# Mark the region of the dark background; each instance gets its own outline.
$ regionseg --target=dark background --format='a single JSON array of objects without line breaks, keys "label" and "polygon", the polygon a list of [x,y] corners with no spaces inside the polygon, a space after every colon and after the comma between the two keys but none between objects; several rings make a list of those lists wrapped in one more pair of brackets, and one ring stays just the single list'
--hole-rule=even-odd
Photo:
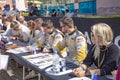
[{"label": "dark background", "polygon": [[[81,18],[73,17],[73,20],[76,27],[77,25],[77,27],[80,31],[84,33],[87,32],[88,32],[89,37],[90,39],[90,30],[92,29],[90,29],[92,25],[96,24],[97,23],[102,23],[100,22],[105,23],[106,23],[110,26],[111,26],[112,29],[114,34],[114,41],[116,37],[120,36],[120,23],[120,18]],[[55,27],[59,27],[60,26],[58,20],[59,22],[60,17],[40,17],[44,19],[42,20],[48,19],[52,20],[54,24]],[[25,17],[26,22],[27,21],[32,19],[33,20],[39,17]],[[117,46],[119,46],[120,48],[120,37],[119,38],[117,44],[116,42]]]}]

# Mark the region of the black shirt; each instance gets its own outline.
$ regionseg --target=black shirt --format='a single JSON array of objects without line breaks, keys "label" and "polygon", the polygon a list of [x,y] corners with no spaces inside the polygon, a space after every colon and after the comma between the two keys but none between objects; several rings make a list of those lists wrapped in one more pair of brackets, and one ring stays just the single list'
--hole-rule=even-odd
[{"label": "black shirt", "polygon": [[[83,64],[84,64],[88,65],[86,66],[89,67],[93,64],[95,64],[95,65],[99,70],[100,68],[101,76],[106,75],[111,75],[111,71],[115,70],[117,67],[116,60],[117,60],[120,53],[120,52],[119,48],[114,44],[112,43],[107,47],[104,46],[100,47],[100,56],[95,59],[94,55],[94,51],[96,46],[94,45],[92,46],[88,53],[86,58],[83,62]],[[99,67],[100,62],[101,64]]]}]

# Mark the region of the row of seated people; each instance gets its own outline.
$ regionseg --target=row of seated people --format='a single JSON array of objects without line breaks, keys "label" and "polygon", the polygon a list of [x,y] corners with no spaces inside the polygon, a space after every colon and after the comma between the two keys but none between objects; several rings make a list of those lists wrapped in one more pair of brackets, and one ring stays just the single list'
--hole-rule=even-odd
[{"label": "row of seated people", "polygon": [[[14,20],[10,20],[11,18],[9,17],[2,19],[3,25],[7,26],[7,28],[5,32],[1,33],[2,35],[9,36],[9,39],[18,40],[28,44],[29,45],[34,45],[38,47],[35,49],[40,49],[45,53],[50,53],[56,51],[57,51],[60,56],[66,58],[67,60],[72,62],[76,64],[76,65],[80,65],[80,67],[73,70],[73,74],[77,76],[81,77],[85,76],[86,71],[90,73],[90,75],[94,75],[92,74],[96,73],[101,76],[110,75],[112,74],[112,71],[117,70],[117,65],[116,63],[119,57],[120,53],[120,51],[118,47],[112,42],[113,38],[113,34],[112,30],[109,25],[108,25],[105,23],[100,23],[96,24],[91,27],[91,37],[93,44],[90,50],[89,49],[87,54],[87,40],[85,36],[78,30],[76,26],[74,26],[74,22],[73,22],[72,18],[62,17],[59,21],[61,27],[61,31],[56,29],[54,26],[52,21],[51,20],[47,20],[43,21],[42,18],[39,18],[35,20],[30,20],[27,22],[27,26],[26,26],[22,24],[18,21],[12,18]],[[94,64],[95,68],[91,67],[92,64]]]}]

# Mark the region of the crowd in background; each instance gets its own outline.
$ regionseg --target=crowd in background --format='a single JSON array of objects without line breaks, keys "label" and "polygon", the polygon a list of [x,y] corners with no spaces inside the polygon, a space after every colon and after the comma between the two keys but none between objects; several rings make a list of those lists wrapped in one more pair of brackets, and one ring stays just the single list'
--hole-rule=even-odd
[{"label": "crowd in background", "polygon": [[[43,13],[43,15],[44,17],[63,17],[64,15],[65,17],[74,17],[76,15],[73,12],[70,12],[70,10],[68,9],[65,10],[65,11],[62,11],[60,9],[57,9],[57,10],[56,9],[52,9],[52,11],[49,11],[48,9],[45,9],[41,14],[37,6],[36,6],[36,4],[33,4],[33,3],[29,3],[29,5],[28,5],[29,16],[38,16]],[[44,12],[44,13],[43,12]]]},{"label": "crowd in background", "polygon": [[[47,9],[46,9],[41,13],[39,9],[36,4],[30,3],[28,5],[28,9],[26,10],[29,10],[25,12],[28,12],[28,16],[33,16],[34,17],[43,15],[41,16],[46,17],[65,17],[63,16],[68,17],[76,17],[77,15],[72,12],[68,9],[66,9],[63,11],[62,11],[59,9],[55,10],[57,9],[53,9],[50,11]],[[19,8],[18,10],[14,4],[11,8],[9,4],[7,4],[2,8],[1,6],[2,12],[2,16],[7,16],[13,13],[14,14],[18,15],[22,13],[24,11],[19,11]]]}]

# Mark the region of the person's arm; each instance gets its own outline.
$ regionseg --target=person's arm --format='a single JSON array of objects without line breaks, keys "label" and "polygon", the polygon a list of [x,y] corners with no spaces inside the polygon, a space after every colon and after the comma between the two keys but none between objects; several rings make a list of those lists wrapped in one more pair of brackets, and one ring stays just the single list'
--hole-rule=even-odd
[{"label": "person's arm", "polygon": [[45,46],[46,38],[46,34],[45,33],[41,31],[41,34],[38,40],[36,41],[38,48],[43,48]]},{"label": "person's arm", "polygon": [[86,70],[84,69],[85,67],[84,68],[82,64],[81,66],[77,68],[72,71],[73,75],[77,76],[78,77],[83,77],[87,74],[85,74]]},{"label": "person's arm", "polygon": [[105,61],[103,65],[100,69],[100,75],[106,75],[111,73],[111,71],[115,70],[117,66],[116,63],[116,58],[117,60],[119,53],[120,55],[120,51],[119,48],[115,45],[113,43],[113,45],[109,47],[107,52]]},{"label": "person's arm", "polygon": [[[92,46],[91,47],[88,53],[86,58],[85,59],[82,64],[79,65],[81,66],[73,70],[73,74],[76,76],[81,77],[85,76],[87,70],[87,73],[89,71],[90,72],[89,67],[89,65],[90,67],[93,62],[93,53],[95,46],[94,45]],[[90,75],[92,74],[88,74]]]},{"label": "person's arm", "polygon": [[3,33],[2,34],[6,36],[11,36],[12,34],[12,29],[8,29]]},{"label": "person's arm", "polygon": [[0,34],[1,33],[5,32],[5,30],[0,30]]},{"label": "person's arm", "polygon": [[[45,51],[50,52],[50,50],[56,46],[57,46],[57,44],[63,40],[63,38],[61,34],[58,34],[54,37],[51,36],[51,41],[53,37],[53,42],[52,40],[53,43],[48,49],[46,45],[46,48],[44,48],[44,53]],[[48,44],[49,44],[49,43],[48,42]]]},{"label": "person's arm", "polygon": [[90,49],[87,54],[87,56],[83,62],[83,64],[85,64],[88,68],[93,64],[94,60],[93,54],[94,54],[95,45],[92,45],[90,48]]},{"label": "person's arm", "polygon": [[20,36],[21,40],[27,42],[29,39],[29,35],[28,34],[23,32],[23,35]]},{"label": "person's arm", "polygon": [[81,62],[86,58],[87,54],[87,45],[86,40],[83,36],[80,36],[76,37],[76,41],[75,39],[76,42],[75,43],[77,51],[77,53],[76,57],[79,63],[80,62]]},{"label": "person's arm", "polygon": [[53,47],[57,45],[57,43],[62,41],[63,39],[62,35],[61,34],[57,34],[54,39],[52,46]]},{"label": "person's arm", "polygon": [[57,42],[58,43],[53,46],[52,45],[52,49],[58,51],[59,53],[63,53],[66,52],[66,38],[64,37],[61,41]]}]

